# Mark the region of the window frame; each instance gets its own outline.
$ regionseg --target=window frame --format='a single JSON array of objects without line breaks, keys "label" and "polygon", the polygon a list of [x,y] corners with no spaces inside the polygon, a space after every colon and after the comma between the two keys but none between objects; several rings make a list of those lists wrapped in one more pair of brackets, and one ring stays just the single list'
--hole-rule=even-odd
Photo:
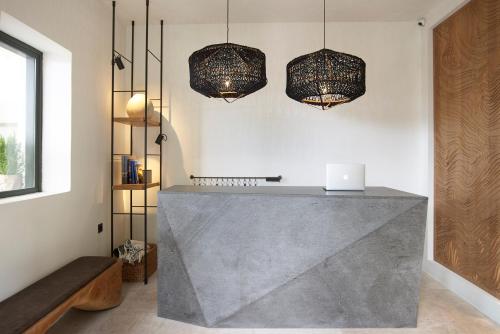
[{"label": "window frame", "polygon": [[42,165],[42,128],[43,86],[42,74],[43,60],[43,53],[37,49],[9,35],[2,31],[0,31],[0,42],[1,42],[31,57],[35,60],[35,97],[34,116],[35,120],[34,147],[34,185],[33,187],[7,191],[0,191],[0,198],[5,198],[41,192]]}]

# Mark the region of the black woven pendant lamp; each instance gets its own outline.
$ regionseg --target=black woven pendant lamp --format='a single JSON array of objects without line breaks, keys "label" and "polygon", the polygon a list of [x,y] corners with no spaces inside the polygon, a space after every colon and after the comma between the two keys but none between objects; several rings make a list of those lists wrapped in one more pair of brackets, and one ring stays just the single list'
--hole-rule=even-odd
[{"label": "black woven pendant lamp", "polygon": [[208,97],[215,98],[222,98],[229,103],[248,95],[262,88],[267,84],[265,60],[265,54],[258,49],[236,44],[229,43],[229,0],[227,0],[227,38],[226,43],[211,45],[205,47],[195,52],[189,57],[190,79],[190,85],[192,89]]},{"label": "black woven pendant lamp", "polygon": [[366,63],[360,58],[355,56],[326,49],[326,0],[324,0],[324,48],[318,51],[296,58],[288,63],[287,68],[287,79],[286,94],[291,98],[299,102],[308,104],[325,110],[337,105],[352,101],[365,94],[365,73]]}]

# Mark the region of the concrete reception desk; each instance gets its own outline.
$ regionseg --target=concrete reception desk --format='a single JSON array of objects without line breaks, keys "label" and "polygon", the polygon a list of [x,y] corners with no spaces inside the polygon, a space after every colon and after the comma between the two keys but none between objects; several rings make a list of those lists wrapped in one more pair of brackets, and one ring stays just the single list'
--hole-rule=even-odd
[{"label": "concrete reception desk", "polygon": [[319,187],[210,187],[174,186],[159,193],[158,209],[159,221],[159,242],[158,316],[208,327],[272,328],[365,327],[416,327],[427,205],[427,198],[387,188],[371,188],[358,192],[326,192]]}]

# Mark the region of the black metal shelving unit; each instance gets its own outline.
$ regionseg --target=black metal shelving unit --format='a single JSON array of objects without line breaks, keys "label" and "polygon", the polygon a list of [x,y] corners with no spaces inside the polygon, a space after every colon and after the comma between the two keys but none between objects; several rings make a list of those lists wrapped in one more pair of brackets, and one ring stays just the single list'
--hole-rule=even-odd
[{"label": "black metal shelving unit", "polygon": [[[111,227],[111,256],[113,256],[114,244],[114,221],[115,215],[129,215],[130,240],[133,236],[133,216],[143,216],[144,224],[144,249],[147,250],[147,239],[148,209],[156,207],[148,205],[147,189],[155,187],[161,188],[162,182],[162,167],[163,141],[160,142],[160,154],[148,154],[148,128],[159,128],[159,133],[162,134],[163,116],[163,32],[164,28],[163,20],[160,20],[160,56],[155,55],[149,48],[149,0],[145,0],[145,70],[145,82],[143,90],[134,89],[135,22],[131,21],[131,54],[130,58],[125,57],[123,54],[116,50],[115,43],[116,5],[116,1],[112,1],[112,77],[111,112]],[[117,156],[128,155],[133,156],[133,134],[136,127],[144,127],[144,170],[148,170],[148,157],[159,157],[159,182],[139,184],[114,184],[114,158]],[[115,94],[130,93],[131,98],[136,93],[144,93],[145,97],[145,108],[143,119],[138,120],[125,117],[115,117]],[[119,90],[115,89],[115,60],[117,56],[126,61],[130,66],[130,90]],[[150,56],[159,63],[160,69],[160,83],[159,88],[160,94],[159,98],[148,98],[148,76],[149,58]],[[115,153],[114,148],[115,125],[118,123],[130,127],[130,153]],[[129,212],[115,212],[114,203],[114,191],[128,191],[130,199],[129,208]],[[159,101],[159,110],[160,118],[159,122],[149,121],[147,113],[149,100]],[[144,205],[133,205],[133,198],[134,191],[143,191],[144,201]],[[147,267],[148,266],[146,253],[143,259],[144,270],[144,284],[148,284]],[[133,208],[143,208],[142,212],[133,212]]]}]

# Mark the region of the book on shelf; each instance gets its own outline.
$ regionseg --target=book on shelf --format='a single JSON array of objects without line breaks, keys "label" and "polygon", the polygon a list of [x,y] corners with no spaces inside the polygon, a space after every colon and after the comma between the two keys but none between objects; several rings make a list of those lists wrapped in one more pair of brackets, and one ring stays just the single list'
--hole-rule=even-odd
[{"label": "book on shelf", "polygon": [[121,183],[124,184],[128,183],[128,173],[129,157],[127,156],[121,156]]},{"label": "book on shelf", "polygon": [[138,184],[142,183],[142,172],[141,168],[142,164],[136,160],[135,160],[128,156],[122,156],[121,163],[121,180],[122,184]]}]

